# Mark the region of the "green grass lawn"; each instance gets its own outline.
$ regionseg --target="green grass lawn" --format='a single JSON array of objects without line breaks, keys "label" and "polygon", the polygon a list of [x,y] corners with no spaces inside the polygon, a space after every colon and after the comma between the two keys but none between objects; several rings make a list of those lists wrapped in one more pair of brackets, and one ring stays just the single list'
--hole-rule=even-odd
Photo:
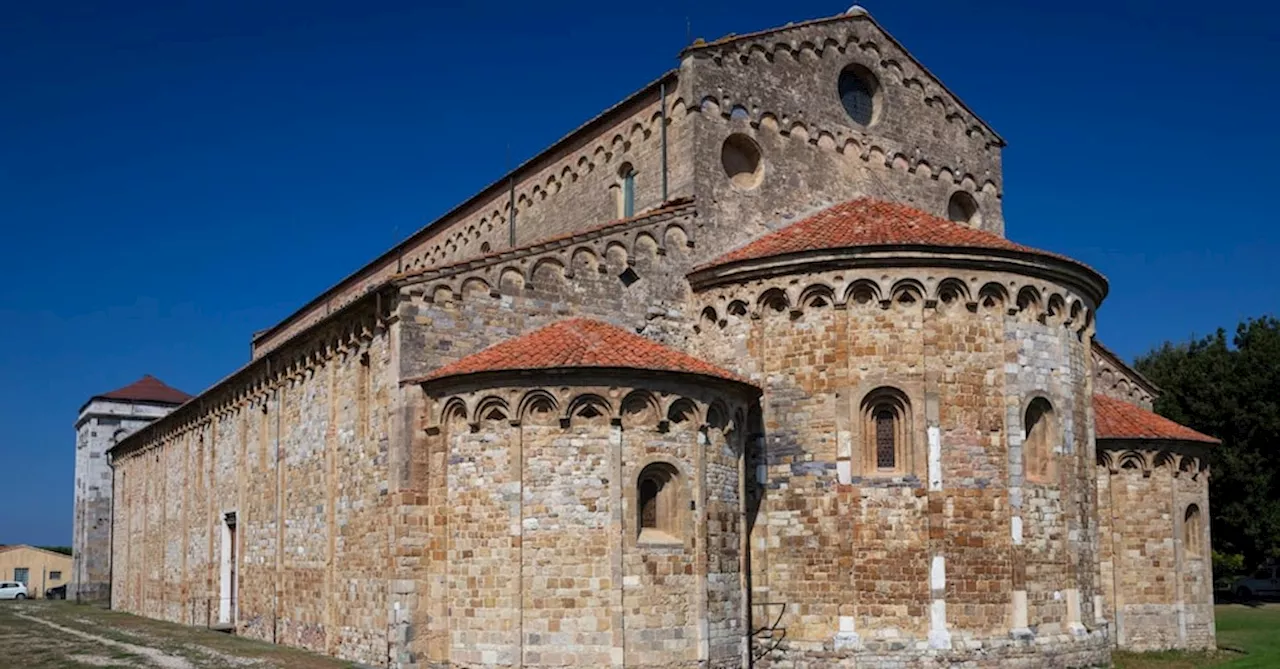
[{"label": "green grass lawn", "polygon": [[1118,652],[1114,654],[1114,664],[1117,669],[1199,669],[1207,667],[1218,669],[1280,669],[1280,605],[1274,604],[1253,607],[1236,604],[1215,606],[1218,651],[1210,653],[1167,652],[1138,654]]}]

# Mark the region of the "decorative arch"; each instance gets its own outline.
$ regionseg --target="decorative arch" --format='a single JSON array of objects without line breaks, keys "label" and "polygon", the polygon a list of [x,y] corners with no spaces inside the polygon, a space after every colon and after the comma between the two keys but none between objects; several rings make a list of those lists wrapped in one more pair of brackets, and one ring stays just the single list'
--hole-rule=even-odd
[{"label": "decorative arch", "polygon": [[712,306],[707,306],[701,312],[698,323],[696,327],[698,332],[708,332],[717,328],[720,321],[716,311]]},{"label": "decorative arch", "polygon": [[729,425],[729,412],[723,401],[717,399],[712,403],[708,409],[705,424],[711,429],[721,431],[725,430]]},{"label": "decorative arch", "polygon": [[546,390],[536,389],[527,392],[521,400],[518,409],[518,415],[521,421],[530,424],[547,424],[553,422],[554,418],[558,413],[559,403],[556,397]]},{"label": "decorative arch", "polygon": [[632,245],[633,253],[636,258],[645,258],[652,259],[658,255],[659,245],[656,239],[652,235],[642,232],[636,235]]},{"label": "decorative arch", "polygon": [[891,290],[891,300],[893,304],[905,306],[923,306],[923,301],[925,293],[924,287],[917,281],[910,279],[904,279],[895,283]]},{"label": "decorative arch", "polygon": [[687,398],[681,397],[672,401],[668,407],[666,415],[666,419],[670,425],[674,425],[693,426],[697,424],[699,411],[693,401]]},{"label": "decorative arch", "polygon": [[573,399],[569,405],[565,417],[569,425],[582,424],[601,424],[607,421],[613,412],[608,401],[604,398],[594,394],[583,394]]},{"label": "decorative arch", "polygon": [[882,386],[867,393],[861,401],[860,410],[862,429],[862,442],[863,472],[876,475],[900,475],[908,471],[908,458],[913,424],[910,400],[901,390],[888,386]]},{"label": "decorative arch", "polygon": [[823,307],[832,306],[835,302],[835,294],[834,290],[831,286],[824,284],[815,284],[807,287],[801,292],[798,302],[802,307]]},{"label": "decorative arch", "polygon": [[770,288],[762,293],[757,300],[757,310],[762,313],[771,312],[784,312],[789,308],[790,304],[786,292],[779,288]]},{"label": "decorative arch", "polygon": [[597,271],[599,267],[599,259],[596,254],[592,249],[585,247],[579,247],[573,251],[571,258],[571,265],[574,271]]},{"label": "decorative arch", "polygon": [[657,424],[661,409],[658,400],[651,392],[644,390],[633,390],[623,400],[620,405],[621,422],[625,427],[652,426]]},{"label": "decorative arch", "polygon": [[688,236],[684,228],[678,225],[670,225],[664,232],[664,243],[669,252],[682,253],[688,245]]},{"label": "decorative arch", "polygon": [[1041,294],[1039,290],[1033,286],[1024,286],[1018,291],[1016,299],[1016,306],[1024,320],[1032,320],[1038,318],[1043,308]]},{"label": "decorative arch", "polygon": [[1067,324],[1079,326],[1081,321],[1085,307],[1079,299],[1072,301],[1070,308],[1068,318],[1066,322]]},{"label": "decorative arch", "polygon": [[1046,311],[1046,322],[1053,324],[1058,324],[1065,318],[1066,306],[1065,300],[1061,294],[1055,293],[1048,299]]},{"label": "decorative arch", "polygon": [[967,304],[971,300],[968,285],[962,280],[955,278],[947,278],[940,282],[937,287],[935,294],[936,299],[939,304],[947,307]]},{"label": "decorative arch", "polygon": [[995,310],[1003,308],[1008,300],[1008,292],[1004,286],[995,282],[989,282],[982,286],[978,295],[978,301],[980,308],[988,310]]},{"label": "decorative arch", "polygon": [[1142,453],[1130,450],[1121,454],[1118,459],[1118,468],[1121,470],[1137,470],[1144,473],[1149,471],[1147,466],[1146,459]]},{"label": "decorative arch", "polygon": [[510,409],[506,400],[496,396],[487,396],[478,402],[474,414],[473,423],[507,421],[510,417]]},{"label": "decorative arch", "polygon": [[525,278],[518,269],[509,267],[503,269],[499,276],[499,285],[502,292],[513,294],[523,290],[526,284]]},{"label": "decorative arch", "polygon": [[453,397],[446,401],[441,410],[439,423],[443,426],[458,426],[466,424],[469,413],[465,401],[458,397]]},{"label": "decorative arch", "polygon": [[554,258],[541,258],[535,262],[529,273],[529,283],[535,285],[559,285],[563,283],[565,278],[565,268],[559,260]]},{"label": "decorative arch", "polygon": [[881,296],[880,289],[877,283],[868,279],[859,279],[851,283],[846,290],[844,298],[846,304],[863,306],[867,305],[878,304],[881,300]]}]

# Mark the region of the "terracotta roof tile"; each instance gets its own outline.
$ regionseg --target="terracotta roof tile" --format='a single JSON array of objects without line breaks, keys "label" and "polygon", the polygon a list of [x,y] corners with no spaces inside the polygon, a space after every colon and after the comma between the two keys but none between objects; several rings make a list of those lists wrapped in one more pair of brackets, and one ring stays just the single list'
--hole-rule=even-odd
[{"label": "terracotta roof tile", "polygon": [[700,269],[741,261],[802,252],[853,247],[893,247],[912,246],[957,247],[1011,251],[1042,255],[1065,259],[1061,256],[1015,243],[997,235],[932,215],[906,205],[867,198],[859,198],[827,209],[779,230],[775,231],[703,265]]},{"label": "terracotta roof tile", "polygon": [[602,322],[581,318],[558,322],[513,339],[505,341],[436,370],[418,380],[423,381],[484,372],[598,368],[650,370],[694,374],[749,384],[745,379],[709,363],[664,346],[644,337]]},{"label": "terracotta roof tile", "polygon": [[1198,432],[1171,420],[1127,402],[1102,395],[1094,395],[1096,434],[1097,439],[1148,439],[1190,441],[1208,443],[1221,443],[1220,440]]},{"label": "terracotta roof tile", "polygon": [[144,375],[141,379],[121,388],[94,397],[98,398],[140,402],[149,402],[171,404],[181,404],[191,399],[191,395],[171,387],[160,380],[150,375]]}]

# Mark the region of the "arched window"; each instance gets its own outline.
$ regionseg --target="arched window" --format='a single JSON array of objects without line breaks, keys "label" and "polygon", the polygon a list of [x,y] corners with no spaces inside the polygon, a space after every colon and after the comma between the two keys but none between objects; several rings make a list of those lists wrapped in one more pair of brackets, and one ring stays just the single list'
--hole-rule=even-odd
[{"label": "arched window", "polygon": [[948,218],[952,221],[976,227],[982,223],[978,205],[975,199],[970,193],[963,191],[957,191],[950,198],[948,202]]},{"label": "arched window", "polygon": [[897,474],[906,472],[910,438],[910,406],[905,394],[895,388],[883,387],[868,393],[862,403],[863,445],[864,472],[868,474]]},{"label": "arched window", "polygon": [[1057,420],[1052,406],[1046,398],[1038,397],[1030,402],[1025,413],[1024,422],[1025,435],[1023,449],[1026,476],[1029,480],[1039,482],[1049,482],[1054,476],[1054,459],[1053,452],[1057,442]]},{"label": "arched window", "polygon": [[841,102],[846,112],[855,123],[862,126],[869,126],[875,118],[875,105],[878,88],[878,82],[869,69],[852,63],[839,74],[838,91]]},{"label": "arched window", "polygon": [[618,172],[618,215],[622,218],[629,218],[635,215],[635,207],[636,171],[630,163],[623,163]]},{"label": "arched window", "polygon": [[665,463],[653,463],[643,469],[637,479],[636,494],[639,539],[643,542],[679,542],[680,511],[677,497],[678,483],[678,472],[672,465]]},{"label": "arched window", "polygon": [[1202,553],[1203,529],[1200,508],[1195,504],[1191,504],[1186,509],[1183,526],[1183,544],[1186,555],[1193,557],[1199,557]]}]

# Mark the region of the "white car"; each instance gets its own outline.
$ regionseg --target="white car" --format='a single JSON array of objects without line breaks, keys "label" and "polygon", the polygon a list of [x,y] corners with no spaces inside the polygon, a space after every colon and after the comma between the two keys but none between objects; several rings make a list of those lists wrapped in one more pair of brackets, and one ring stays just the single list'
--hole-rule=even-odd
[{"label": "white car", "polygon": [[11,582],[0,582],[0,600],[10,599],[25,600],[28,596],[26,585],[20,582],[9,581]]},{"label": "white car", "polygon": [[1258,597],[1275,597],[1280,596],[1280,567],[1274,566],[1263,566],[1256,570],[1252,576],[1238,579],[1235,584],[1235,595],[1242,600],[1246,600]]}]

